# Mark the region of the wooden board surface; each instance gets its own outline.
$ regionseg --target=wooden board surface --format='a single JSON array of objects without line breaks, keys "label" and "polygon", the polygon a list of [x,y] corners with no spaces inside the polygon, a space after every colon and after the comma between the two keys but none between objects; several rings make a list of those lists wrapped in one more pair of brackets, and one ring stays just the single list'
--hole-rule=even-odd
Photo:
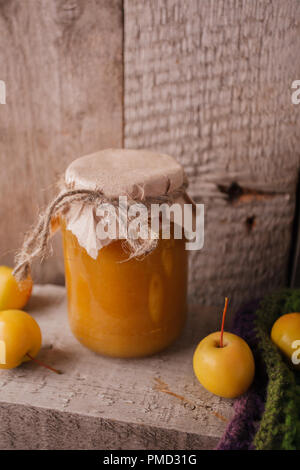
[{"label": "wooden board surface", "polygon": [[[5,0],[0,2],[0,79],[6,82],[6,104],[0,106],[0,218],[2,222],[0,228],[0,263],[12,263],[14,252],[22,243],[24,234],[36,220],[38,211],[43,208],[56,191],[55,185],[70,161],[85,154],[107,147],[122,146],[123,122],[123,13],[121,0]],[[64,282],[62,258],[56,250],[54,256],[41,268],[37,262],[36,278],[44,282]]]},{"label": "wooden board surface", "polygon": [[67,309],[64,288],[47,285],[35,287],[29,310],[41,326],[43,337],[43,347],[38,358],[64,371],[63,375],[56,375],[30,362],[12,371],[0,371],[0,449],[69,449],[73,448],[92,449],[194,449],[215,447],[233,413],[232,401],[219,398],[206,391],[195,378],[192,367],[192,354],[200,339],[217,328],[215,309],[195,307],[191,308],[188,323],[183,335],[171,348],[160,354],[148,358],[132,360],[111,359],[99,356],[80,345],[70,332],[67,322]]}]

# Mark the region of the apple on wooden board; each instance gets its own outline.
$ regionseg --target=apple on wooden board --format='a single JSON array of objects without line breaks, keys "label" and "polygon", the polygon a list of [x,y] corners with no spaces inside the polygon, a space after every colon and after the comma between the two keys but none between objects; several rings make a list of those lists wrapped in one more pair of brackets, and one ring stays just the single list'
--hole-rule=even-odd
[{"label": "apple on wooden board", "polygon": [[30,361],[30,356],[35,357],[39,352],[41,345],[41,334],[40,329],[36,321],[28,314],[20,310],[6,310],[0,312],[0,339],[2,347],[1,346],[0,368],[9,369],[14,368],[25,362]]},{"label": "apple on wooden board", "polygon": [[0,369],[12,369],[17,367],[23,363],[31,360],[44,367],[59,374],[61,372],[51,367],[36,359],[36,355],[40,352],[42,338],[40,329],[38,323],[26,312],[19,310],[7,310],[3,311],[0,311]]},{"label": "apple on wooden board", "polygon": [[28,301],[31,295],[33,283],[30,276],[26,279],[20,282],[18,282],[12,274],[13,270],[12,268],[5,266],[0,266],[0,310],[18,309],[22,309]]},{"label": "apple on wooden board", "polygon": [[227,398],[235,398],[245,393],[253,382],[255,371],[255,364],[253,354],[247,343],[240,337],[232,333],[224,332],[224,325],[228,302],[226,297],[221,331],[212,333],[203,339],[198,345],[195,351],[193,359],[193,365],[195,374],[201,384],[209,391],[219,396]]}]

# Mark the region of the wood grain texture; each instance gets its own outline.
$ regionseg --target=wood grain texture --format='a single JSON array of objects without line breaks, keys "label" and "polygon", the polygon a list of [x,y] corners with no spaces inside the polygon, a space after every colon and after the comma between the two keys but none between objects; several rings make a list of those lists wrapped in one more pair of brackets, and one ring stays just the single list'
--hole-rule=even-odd
[{"label": "wood grain texture", "polygon": [[[39,209],[43,208],[56,191],[55,184],[70,161],[82,155],[107,147],[122,146],[123,46],[123,13],[121,0],[0,0],[0,47],[1,79],[6,82],[7,104],[0,106],[0,262],[12,264],[14,250],[21,245],[24,234],[36,220]],[[43,267],[37,266],[36,279],[44,281],[63,281],[62,257],[56,250],[54,255]]]},{"label": "wood grain texture", "polygon": [[[291,82],[300,76],[300,2],[293,0],[280,1],[274,0],[152,0],[125,0],[125,147],[150,148],[174,155],[184,166],[189,177],[192,196],[206,204],[205,246],[202,252],[191,255],[191,293],[203,304],[222,304],[224,295],[230,296],[232,304],[237,305],[252,297],[257,297],[285,283],[291,238],[291,228],[294,215],[295,191],[300,155],[300,109],[291,103]],[[233,204],[220,200],[219,183],[227,187],[237,181],[246,193]],[[257,190],[261,195],[251,196],[248,189]],[[263,193],[271,189],[274,193],[270,197]]]},{"label": "wood grain texture", "polygon": [[211,308],[191,307],[187,326],[181,338],[171,347],[163,353],[143,359],[115,359],[98,356],[85,348],[72,336],[67,321],[66,295],[63,286],[36,286],[28,310],[39,323],[43,336],[43,346],[38,358],[64,371],[63,375],[56,375],[30,362],[12,371],[2,370],[0,374],[0,449],[210,449],[215,447],[233,413],[232,400],[221,399],[207,392],[197,381],[192,369],[192,354],[197,344],[202,337],[216,329],[216,310]]}]

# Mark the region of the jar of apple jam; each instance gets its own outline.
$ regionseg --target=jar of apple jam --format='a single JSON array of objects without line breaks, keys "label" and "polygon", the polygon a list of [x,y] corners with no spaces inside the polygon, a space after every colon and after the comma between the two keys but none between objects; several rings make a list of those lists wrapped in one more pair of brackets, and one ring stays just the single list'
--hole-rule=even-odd
[{"label": "jar of apple jam", "polygon": [[65,177],[66,187],[73,190],[91,191],[91,198],[83,201],[80,197],[72,202],[69,209],[61,214],[69,320],[71,329],[77,339],[88,348],[100,354],[117,357],[138,357],[153,354],[167,347],[181,334],[186,318],[187,274],[187,254],[184,237],[178,238],[174,236],[174,223],[170,220],[170,237],[165,238],[160,224],[155,246],[145,252],[138,251],[132,255],[127,245],[126,237],[120,238],[115,235],[100,239],[98,225],[110,222],[99,216],[93,195],[95,191],[104,196],[99,200],[114,202],[121,196],[128,196],[130,200],[140,202],[149,201],[175,201],[180,198],[181,190],[186,181],[182,167],[170,156],[147,151],[109,149],[77,159],[68,167]]}]

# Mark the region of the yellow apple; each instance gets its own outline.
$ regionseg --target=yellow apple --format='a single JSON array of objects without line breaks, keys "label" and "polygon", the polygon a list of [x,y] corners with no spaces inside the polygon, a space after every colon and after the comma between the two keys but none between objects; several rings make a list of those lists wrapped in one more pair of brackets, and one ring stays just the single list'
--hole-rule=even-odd
[{"label": "yellow apple", "polygon": [[300,313],[290,313],[284,315],[277,319],[272,328],[271,333],[271,338],[274,343],[287,358],[289,362],[295,369],[300,370]]},{"label": "yellow apple", "polygon": [[215,332],[204,338],[198,345],[195,351],[193,359],[193,365],[195,374],[201,384],[209,391],[219,396],[227,398],[234,398],[239,396],[246,392],[252,383],[255,372],[255,364],[252,352],[247,343],[240,337],[234,334],[226,332],[223,333],[223,347],[220,347],[220,340],[221,332]]},{"label": "yellow apple", "polygon": [[12,273],[12,268],[5,266],[0,266],[0,310],[21,309],[25,306],[31,295],[33,283],[31,277],[29,277],[23,281],[17,282]]},{"label": "yellow apple", "polygon": [[41,346],[41,333],[38,323],[28,314],[20,310],[6,310],[4,311],[0,311],[0,369],[9,369],[17,367],[24,362],[29,361],[37,355]]}]

